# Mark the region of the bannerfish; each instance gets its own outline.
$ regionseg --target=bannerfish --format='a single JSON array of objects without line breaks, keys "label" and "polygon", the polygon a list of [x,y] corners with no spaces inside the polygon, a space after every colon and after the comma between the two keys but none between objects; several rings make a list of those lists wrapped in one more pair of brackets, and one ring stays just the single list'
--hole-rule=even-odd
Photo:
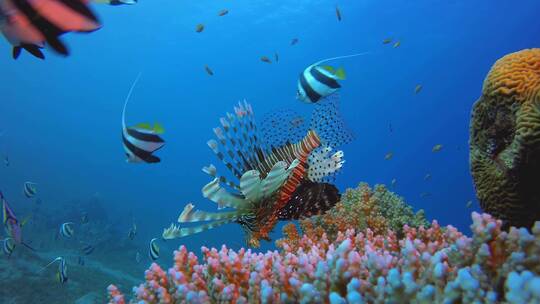
[{"label": "bannerfish", "polygon": [[132,5],[137,4],[138,0],[94,0],[94,2],[102,4],[107,4],[112,6],[127,5]]},{"label": "bannerfish", "polygon": [[135,237],[137,233],[137,227],[135,223],[133,223],[131,228],[130,229],[128,233],[128,238],[131,240],[133,240]]},{"label": "bannerfish", "polygon": [[297,99],[298,99],[307,103],[314,103],[333,94],[341,87],[337,80],[343,80],[346,78],[344,69],[340,68],[336,70],[330,66],[319,66],[323,63],[330,61],[364,55],[369,53],[360,53],[356,54],[330,58],[319,61],[309,66],[300,74],[297,87]]},{"label": "bannerfish", "polygon": [[438,144],[436,145],[432,148],[432,152],[438,152],[442,150],[443,146],[442,144]]},{"label": "bannerfish", "polygon": [[3,222],[4,228],[7,234],[15,243],[15,245],[19,244],[23,245],[29,249],[34,251],[34,249],[25,243],[22,239],[22,228],[26,223],[30,217],[27,217],[20,223],[13,212],[9,206],[7,201],[0,190],[0,199],[2,202],[2,206]]},{"label": "bannerfish", "polygon": [[214,74],[214,73],[207,64],[206,66],[205,64],[205,70],[207,73],[208,74],[211,76],[215,75]]},{"label": "bannerfish", "polygon": [[276,62],[280,61],[279,60],[279,55],[276,51],[274,55],[275,61]]},{"label": "bannerfish", "polygon": [[397,48],[402,44],[400,43],[402,42],[398,41],[394,43],[393,48]]},{"label": "bannerfish", "polygon": [[153,238],[150,242],[149,253],[150,258],[154,261],[158,259],[159,257],[159,249],[160,251],[158,244],[155,242],[157,242],[157,238]]},{"label": "bannerfish", "polygon": [[141,261],[141,256],[139,252],[136,252],[135,259],[136,263],[140,263]]},{"label": "bannerfish", "polygon": [[60,233],[63,237],[67,238],[71,238],[74,234],[74,229],[73,227],[74,223],[70,222],[65,222],[67,223],[63,223],[60,228]]},{"label": "bannerfish", "polygon": [[143,123],[130,127],[126,127],[125,116],[126,108],[135,87],[141,75],[139,74],[132,85],[125,100],[122,115],[122,137],[123,145],[127,158],[127,162],[132,163],[156,163],[161,162],[159,158],[153,155],[153,153],[164,146],[165,141],[158,135],[164,133],[163,127],[156,123],[153,128],[147,123]]},{"label": "bannerfish", "polygon": [[387,160],[389,160],[393,158],[393,152],[389,152],[386,154],[385,155],[384,159]]},{"label": "bannerfish", "polygon": [[292,46],[297,44],[299,41],[299,39],[297,38],[293,38],[291,41],[290,45]]},{"label": "bannerfish", "polygon": [[339,22],[340,21],[342,20],[342,16],[339,8],[336,4],[335,13],[336,11],[336,16]]},{"label": "bannerfish", "polygon": [[89,255],[94,251],[95,247],[89,244],[85,246],[80,250],[86,255]]},{"label": "bannerfish", "polygon": [[48,264],[39,270],[39,272],[41,272],[54,263],[58,261],[59,261],[59,264],[56,275],[57,280],[62,284],[67,282],[68,281],[67,270],[67,264],[64,258],[62,257],[57,257]]},{"label": "bannerfish", "polygon": [[204,24],[199,24],[195,27],[197,28],[195,29],[197,33],[201,33],[204,29],[205,28]]},{"label": "bannerfish", "polygon": [[218,16],[224,16],[228,14],[230,12],[226,9],[224,9],[218,12]]},{"label": "bannerfish", "polygon": [[5,254],[9,257],[10,257],[15,247],[15,243],[13,239],[9,237],[3,240],[2,239],[3,244],[2,248],[4,253]]},{"label": "bannerfish", "polygon": [[24,195],[28,198],[31,198],[35,196],[37,192],[37,190],[36,183],[30,182],[25,182],[23,187],[23,191]]},{"label": "bannerfish", "polygon": [[415,88],[415,94],[416,94],[420,93],[423,87],[422,85],[418,84]]},{"label": "bannerfish", "polygon": [[99,20],[89,7],[86,0],[73,0],[67,1],[45,0],[38,1],[20,0],[5,0],[0,2],[0,30],[8,42],[13,46],[12,53],[12,58],[17,59],[20,55],[23,49],[37,58],[44,59],[45,57],[41,50],[47,45],[60,54],[66,56],[70,53],[65,44],[60,40],[60,36],[65,33],[72,32],[93,32],[101,27]]},{"label": "bannerfish", "polygon": [[391,38],[388,38],[384,39],[382,43],[384,44],[388,44],[392,42],[394,40]]},{"label": "bannerfish", "polygon": [[269,57],[265,56],[262,56],[260,59],[262,62],[271,63],[271,59],[270,61]]}]

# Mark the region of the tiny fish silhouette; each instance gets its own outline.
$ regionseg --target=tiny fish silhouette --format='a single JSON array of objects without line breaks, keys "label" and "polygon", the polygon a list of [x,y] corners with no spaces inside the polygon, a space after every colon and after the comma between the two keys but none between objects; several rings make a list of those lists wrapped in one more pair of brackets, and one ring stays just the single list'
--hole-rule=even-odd
[{"label": "tiny fish silhouette", "polygon": [[197,33],[201,33],[204,29],[205,28],[204,24],[198,24],[196,27],[196,31]]},{"label": "tiny fish silhouette", "polygon": [[338,6],[337,5],[335,10],[336,12],[336,16],[339,22],[340,21],[342,20],[342,16],[340,10]]},{"label": "tiny fish silhouette", "polygon": [[420,93],[423,87],[421,84],[418,84],[415,88],[415,94],[416,94]]},{"label": "tiny fish silhouette", "polygon": [[224,9],[218,12],[218,16],[223,16],[227,15],[229,11],[226,9]]},{"label": "tiny fish silhouette", "polygon": [[214,74],[214,72],[210,69],[208,65],[205,65],[205,70],[207,73],[208,74],[211,76],[215,75]]},{"label": "tiny fish silhouette", "polygon": [[262,62],[271,63],[271,60],[266,56],[262,56],[260,59]]}]

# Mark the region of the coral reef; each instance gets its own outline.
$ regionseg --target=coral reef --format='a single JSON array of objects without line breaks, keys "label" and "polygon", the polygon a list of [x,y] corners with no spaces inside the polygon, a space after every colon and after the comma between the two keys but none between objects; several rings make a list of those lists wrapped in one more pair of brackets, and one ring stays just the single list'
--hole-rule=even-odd
[{"label": "coral reef", "polygon": [[[402,198],[390,191],[383,185],[376,185],[372,190],[367,183],[360,183],[356,189],[349,189],[342,195],[341,200],[334,207],[324,214],[304,219],[300,221],[300,226],[303,234],[307,234],[312,239],[320,239],[324,233],[327,238],[333,241],[339,231],[345,231],[349,229],[354,229],[357,231],[363,231],[368,228],[376,234],[385,234],[389,229],[397,233],[398,237],[402,235],[404,224],[412,227],[429,226],[429,222],[425,219],[423,210],[414,213],[411,207],[404,202]],[[284,227],[284,232],[287,236],[292,233],[292,236],[278,241],[276,245],[281,246],[283,241],[295,240],[293,229],[295,229],[293,223]]]},{"label": "coral reef", "polygon": [[[317,242],[304,235],[297,239],[298,245],[295,250],[285,245],[282,251],[270,251],[264,254],[242,249],[236,252],[223,246],[221,250],[202,248],[203,262],[199,262],[198,257],[183,246],[174,253],[174,266],[166,272],[155,263],[145,273],[146,281],[133,289],[135,298],[130,303],[209,303],[441,303],[537,303],[540,299],[540,222],[536,223],[531,232],[525,229],[510,228],[508,232],[502,230],[502,222],[487,214],[472,213],[472,237],[467,237],[451,226],[442,229],[435,220],[429,228],[404,226],[401,239],[391,231],[384,234],[376,234],[369,228],[360,233],[352,229],[337,233],[335,240],[331,241],[324,235]],[[109,303],[123,303],[124,299],[115,286],[109,286]]]},{"label": "coral reef", "polygon": [[540,178],[540,49],[527,49],[506,56],[500,59],[493,65],[484,82],[482,95],[473,107],[470,128],[470,166],[481,208],[494,216],[503,220],[504,227],[514,226],[531,228],[534,221],[540,219],[540,188],[537,183]]}]

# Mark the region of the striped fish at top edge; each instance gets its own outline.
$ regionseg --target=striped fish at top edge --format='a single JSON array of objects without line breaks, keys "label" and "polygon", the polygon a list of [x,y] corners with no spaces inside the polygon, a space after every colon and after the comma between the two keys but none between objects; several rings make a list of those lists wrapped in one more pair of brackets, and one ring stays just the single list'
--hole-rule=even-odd
[{"label": "striped fish at top edge", "polygon": [[326,70],[320,66],[314,66],[312,65],[305,69],[299,76],[297,98],[305,102],[315,103],[324,98],[336,92],[342,86],[336,81],[338,80],[337,76]]}]

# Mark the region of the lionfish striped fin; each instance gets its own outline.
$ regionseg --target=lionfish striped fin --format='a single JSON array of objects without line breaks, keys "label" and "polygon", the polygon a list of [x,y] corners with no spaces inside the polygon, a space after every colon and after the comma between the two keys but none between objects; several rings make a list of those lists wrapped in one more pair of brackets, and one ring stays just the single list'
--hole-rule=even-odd
[{"label": "lionfish striped fin", "polygon": [[211,176],[214,178],[218,178],[220,183],[225,184],[230,187],[236,190],[240,191],[240,187],[235,183],[232,181],[230,181],[223,176],[217,175],[217,171],[216,167],[212,164],[208,165],[210,166],[204,167],[203,167],[202,171]]},{"label": "lionfish striped fin", "polygon": [[236,220],[224,220],[220,221],[217,221],[194,227],[181,228],[173,224],[168,228],[164,229],[162,235],[163,239],[171,239],[180,238],[195,234],[224,225],[230,223],[234,222]]},{"label": "lionfish striped fin", "polygon": [[213,180],[202,188],[203,197],[207,198],[214,202],[218,204],[218,209],[229,207],[237,209],[241,209],[246,208],[247,202],[242,196],[230,193],[220,186],[218,177]]},{"label": "lionfish striped fin", "polygon": [[315,182],[321,182],[326,181],[333,178],[333,177],[342,167],[345,161],[343,158],[345,154],[341,150],[331,155],[332,149],[331,147],[326,147],[323,149],[318,149],[312,152],[308,159],[308,180]]},{"label": "lionfish striped fin", "polygon": [[178,218],[178,222],[181,223],[192,222],[211,221],[230,220],[235,219],[242,214],[242,212],[236,211],[215,213],[211,213],[199,210],[194,210],[194,205],[190,203],[185,206],[183,211]]},{"label": "lionfish striped fin", "polygon": [[207,142],[208,145],[214,153],[233,174],[239,179],[241,178],[241,172],[236,169],[230,162],[226,160],[224,154],[219,150],[217,141],[213,139],[212,139]]},{"label": "lionfish striped fin", "polygon": [[262,183],[262,198],[269,196],[279,189],[288,178],[293,169],[301,162],[295,159],[287,169],[287,162],[284,161],[280,161],[275,164]]},{"label": "lionfish striped fin", "polygon": [[260,178],[260,172],[256,170],[252,170],[245,172],[240,181],[240,190],[245,197],[247,201],[253,202],[257,200],[261,195],[261,188],[262,182]]},{"label": "lionfish striped fin", "polygon": [[[239,152],[236,149],[236,140],[232,137],[230,135],[225,128],[225,134],[221,128],[218,127],[213,129],[214,132],[219,142],[227,154],[231,161],[231,163],[236,167],[234,167],[237,171],[242,172],[245,170],[245,165],[239,161],[237,156],[235,152]],[[227,143],[228,141],[231,147]]]}]

